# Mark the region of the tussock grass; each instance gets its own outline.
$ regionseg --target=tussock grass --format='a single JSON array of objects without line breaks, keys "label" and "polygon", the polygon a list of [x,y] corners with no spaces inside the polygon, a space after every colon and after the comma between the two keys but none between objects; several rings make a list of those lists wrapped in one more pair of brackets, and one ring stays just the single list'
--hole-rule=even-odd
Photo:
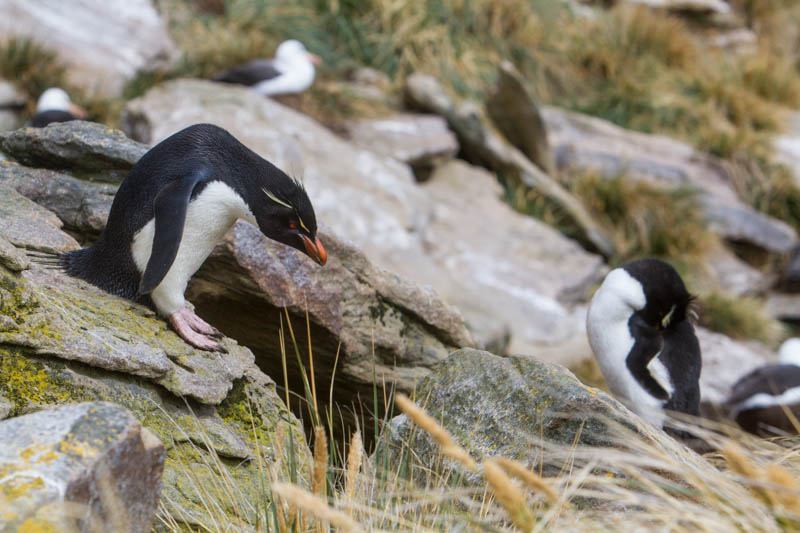
[{"label": "tussock grass", "polygon": [[[528,531],[742,531],[767,532],[800,531],[800,439],[761,440],[724,426],[691,426],[693,430],[721,451],[702,458],[647,424],[636,429],[605,421],[618,436],[617,445],[605,448],[553,445],[532,434],[530,444],[541,459],[536,469],[507,457],[474,457],[419,405],[402,395],[375,389],[375,397],[383,396],[387,413],[394,402],[417,426],[400,452],[386,461],[388,454],[367,456],[358,431],[336,452],[338,445],[327,441],[325,428],[314,426],[315,464],[310,469],[301,469],[286,443],[286,428],[278,428],[270,460],[263,449],[253,450],[263,473],[261,502],[244,499],[210,445],[212,466],[225,479],[213,490],[199,479],[185,490],[195,490],[211,518],[208,523],[193,528],[200,531],[312,532],[353,531],[403,531],[416,532],[469,530],[499,532]],[[420,465],[409,445],[415,431],[427,432],[440,447],[442,460],[433,465]],[[169,517],[162,507],[161,526],[168,531],[185,531],[186,525]],[[313,375],[309,375],[306,400],[312,408]],[[543,477],[538,471],[545,464],[559,467],[546,470],[557,474]],[[412,467],[425,472],[422,480],[411,475]],[[473,472],[478,475],[471,482],[461,472]],[[323,471],[327,484],[318,482]]]},{"label": "tussock grass", "polygon": [[640,257],[657,257],[670,260],[679,264],[698,264],[715,237],[709,232],[695,193],[688,189],[666,190],[622,175],[612,178],[606,178],[590,173],[576,175],[570,187],[597,219],[611,229],[619,255],[610,260],[612,267]]},{"label": "tussock grass", "polygon": [[699,299],[699,323],[703,326],[736,339],[754,339],[769,344],[776,345],[785,335],[785,331],[778,321],[770,317],[765,308],[762,300],[752,297],[736,297],[717,291],[702,295]]}]

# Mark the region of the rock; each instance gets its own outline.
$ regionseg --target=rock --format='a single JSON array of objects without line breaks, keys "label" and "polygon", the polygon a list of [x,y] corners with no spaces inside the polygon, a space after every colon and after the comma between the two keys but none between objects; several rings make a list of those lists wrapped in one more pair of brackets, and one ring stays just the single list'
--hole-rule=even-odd
[{"label": "rock", "polygon": [[[48,406],[81,401],[109,401],[125,406],[168,446],[164,481],[165,509],[176,521],[208,529],[220,515],[209,516],[194,480],[197,474],[211,487],[225,484],[210,453],[237,460],[226,468],[246,502],[261,497],[258,462],[250,461],[257,441],[264,456],[278,462],[276,438],[292,438],[297,468],[302,473],[309,463],[311,454],[304,442],[301,426],[277,396],[274,383],[255,366],[253,353],[227,338],[221,341],[228,354],[201,352],[186,344],[147,308],[112,296],[85,283],[32,263],[28,269],[16,274],[6,267],[6,260],[0,261],[0,397],[12,403],[8,415],[17,416]],[[278,465],[289,465],[288,458],[282,457]]]},{"label": "rock", "polygon": [[[587,351],[584,317],[572,311],[573,294],[585,295],[607,272],[601,259],[586,253],[575,243],[563,238],[558,231],[531,218],[517,213],[505,203],[497,200],[504,194],[495,177],[480,167],[473,167],[461,161],[452,161],[437,169],[423,189],[436,204],[432,217],[421,233],[433,254],[463,275],[457,279],[422,278],[423,282],[435,286],[444,299],[459,308],[480,339],[492,338],[491,330],[501,331],[506,327],[513,332],[508,349],[510,353],[533,353],[537,358],[565,362]],[[460,246],[450,250],[438,250],[436,244],[459,232],[470,235],[470,249]],[[477,281],[486,288],[479,303],[464,297]]]},{"label": "rock", "polygon": [[766,303],[766,309],[769,314],[776,319],[789,322],[800,322],[800,294],[796,293],[770,293],[767,298]]},{"label": "rock", "polygon": [[19,247],[38,250],[53,253],[60,253],[79,248],[78,243],[72,238],[59,230],[62,224],[60,220],[51,212],[9,188],[4,186],[0,186],[0,237]]},{"label": "rock", "polygon": [[519,149],[545,173],[552,175],[555,167],[548,142],[546,127],[539,111],[539,106],[527,89],[523,78],[510,62],[504,61],[499,67],[498,80],[486,103],[488,113],[495,125],[510,143]]},{"label": "rock", "polygon": [[[0,263],[11,271],[14,272],[19,272],[28,269],[30,266],[30,262],[26,255],[4,238],[0,237]],[[0,192],[4,189],[0,188]]]},{"label": "rock", "polygon": [[73,84],[110,97],[119,95],[125,82],[141,71],[149,71],[168,66],[177,57],[177,50],[151,0],[112,0],[105,2],[90,0],[78,0],[67,3],[56,0],[45,0],[33,3],[23,0],[8,0],[0,3],[0,38],[19,37],[32,39],[47,48],[57,52],[59,59],[68,65],[68,79]]},{"label": "rock", "polygon": [[724,238],[775,254],[786,254],[797,242],[797,233],[787,224],[758,212],[740,201],[731,185],[731,178],[720,161],[709,155],[697,151],[687,144],[664,136],[647,134],[627,130],[601,119],[554,108],[544,108],[543,113],[558,168],[573,167],[597,172],[610,177],[624,173],[628,179],[640,180],[668,188],[689,187],[698,191],[706,214],[711,223],[711,229]]},{"label": "rock", "polygon": [[[3,503],[0,526],[3,530],[36,531],[52,530],[65,531],[102,530],[134,533],[150,530],[158,505],[165,453],[163,444],[124,408],[104,401],[58,407],[0,422],[0,499]],[[73,505],[80,506],[81,512],[69,511]]]},{"label": "rock", "polygon": [[[635,431],[647,425],[609,395],[584,385],[563,367],[524,356],[499,357],[488,352],[464,349],[452,354],[419,384],[415,392],[416,402],[449,431],[455,440],[477,460],[500,456],[516,460],[548,476],[558,473],[563,462],[575,445],[602,446],[619,446],[623,433],[611,424],[617,423]],[[411,425],[405,414],[392,419],[388,427],[388,444],[390,457],[405,457],[403,448],[408,445],[412,451],[407,456],[413,467],[435,471],[439,453],[438,446],[426,432],[417,429],[411,434]],[[476,481],[476,475],[464,471],[467,480]]]},{"label": "rock", "polygon": [[405,94],[407,102],[413,107],[426,112],[435,113],[445,117],[458,138],[463,150],[483,165],[511,177],[515,176],[522,184],[535,190],[561,208],[565,214],[573,220],[581,237],[585,243],[607,256],[614,255],[614,248],[611,240],[607,234],[591,217],[582,204],[559,184],[533,164],[523,153],[509,144],[492,130],[486,123],[476,105],[470,101],[456,105],[450,98],[435,78],[416,72],[407,78],[405,84]]},{"label": "rock", "polygon": [[20,119],[19,112],[24,106],[27,99],[11,82],[0,79],[0,132],[14,129],[19,126]]},{"label": "rock", "polygon": [[396,99],[389,93],[392,83],[388,76],[384,73],[375,69],[367,67],[362,67],[357,69],[348,77],[348,81],[343,83],[343,87],[350,93],[359,98],[369,100],[396,108]]},{"label": "rock", "polygon": [[31,168],[8,161],[1,161],[0,166],[0,186],[9,188],[53,212],[60,220],[66,229],[89,236],[96,236],[104,228],[117,186],[105,184],[92,183],[75,178],[67,174],[45,169]]},{"label": "rock", "polygon": [[14,406],[12,402],[4,396],[0,395],[0,420],[6,419],[9,415]]},{"label": "rock", "polygon": [[706,250],[703,265],[691,271],[688,275],[688,283],[693,292],[703,294],[715,291],[721,291],[736,296],[741,296],[760,293],[768,289],[771,282],[770,278],[741,260],[732,252],[718,243]]},{"label": "rock", "polygon": [[0,134],[0,149],[23,164],[30,166],[64,170],[69,170],[81,177],[85,177],[107,182],[120,183],[130,169],[149,148],[144,145],[128,139],[121,131],[112,129],[100,124],[81,121],[71,121],[63,123],[55,123],[43,128],[24,128],[11,132]]},{"label": "rock", "polygon": [[[440,189],[432,179],[430,192],[417,186],[407,166],[353,146],[306,117],[271,100],[261,98],[244,89],[194,80],[174,80],[150,91],[145,97],[129,102],[123,117],[127,131],[145,136],[139,139],[154,143],[194,122],[213,122],[229,130],[234,136],[281,168],[303,176],[319,220],[328,233],[351,242],[376,264],[416,283],[431,285],[435,291],[453,293],[458,287],[461,311],[474,317],[499,290],[515,300],[499,315],[485,312],[475,327],[479,330],[485,321],[493,332],[502,331],[501,324],[520,323],[517,317],[520,308],[539,317],[545,308],[552,319],[566,308],[555,300],[575,288],[576,292],[604,275],[602,259],[587,253],[540,222],[511,212],[494,193],[482,200],[500,216],[510,217],[504,228],[522,224],[523,234],[547,237],[540,250],[536,242],[522,243],[508,235],[513,244],[504,251],[502,260],[491,258],[497,265],[493,270],[483,267],[490,260],[475,241],[474,222],[459,224],[455,216],[474,219],[474,197],[459,191],[466,185],[452,182],[445,216],[440,199],[429,196]],[[512,330],[512,348],[537,353],[544,349],[556,352],[575,343],[575,330],[567,323],[543,340],[525,331]],[[545,264],[557,272],[568,257],[566,275],[543,294],[518,284],[535,279]],[[499,288],[497,277],[504,265],[514,265],[514,287],[521,289],[517,295],[508,284]],[[475,279],[475,271],[494,272],[493,277]],[[575,319],[569,314],[563,320],[572,324]],[[328,267],[319,270],[321,277]]]},{"label": "rock", "polygon": [[361,119],[348,121],[344,126],[347,137],[360,146],[379,154],[397,159],[410,165],[419,181],[423,181],[429,177],[431,171],[438,165],[454,157],[459,148],[455,135],[448,129],[446,121],[437,115],[422,115],[405,113],[379,119]]},{"label": "rock", "polygon": [[[283,375],[282,358],[273,356],[279,349],[278,332],[285,321],[280,310],[283,306],[290,312],[294,330],[304,329],[306,310],[312,326],[311,336],[318,382],[330,382],[334,364],[339,353],[335,392],[343,404],[371,401],[374,375],[379,381],[394,384],[401,390],[411,391],[416,380],[428,373],[429,368],[445,358],[455,348],[474,344],[460,315],[444,303],[430,289],[422,289],[390,273],[374,267],[357,249],[323,230],[320,237],[328,251],[328,262],[322,269],[294,250],[268,239],[250,224],[240,221],[221,247],[216,250],[191,282],[187,294],[199,313],[217,327],[255,350],[259,367],[271,375]],[[289,357],[290,380],[297,390],[302,390],[302,378],[295,358]]]},{"label": "rock", "polygon": [[702,356],[702,369],[700,381],[701,393],[701,402],[705,404],[719,405],[728,397],[731,387],[737,380],[757,367],[772,361],[776,358],[773,353],[761,344],[754,341],[736,341],[724,335],[696,326],[695,330],[700,344]]}]

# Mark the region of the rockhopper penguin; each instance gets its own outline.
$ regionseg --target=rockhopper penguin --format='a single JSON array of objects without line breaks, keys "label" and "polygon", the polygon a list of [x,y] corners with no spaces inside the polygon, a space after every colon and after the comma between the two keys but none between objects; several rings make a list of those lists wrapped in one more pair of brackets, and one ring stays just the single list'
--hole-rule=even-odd
[{"label": "rockhopper penguin", "polygon": [[792,338],[783,343],[779,352],[779,363],[761,366],[742,377],[733,385],[730,396],[725,403],[726,414],[746,431],[765,437],[786,434],[794,435],[800,433],[800,395],[800,339]]},{"label": "rockhopper penguin", "polygon": [[149,151],[137,162],[120,186],[112,204],[106,227],[96,242],[90,247],[66,253],[60,257],[61,264],[68,274],[85,280],[113,294],[154,306],[186,341],[200,349],[217,350],[221,347],[212,339],[219,333],[185,306],[184,293],[188,282],[230,227],[240,218],[257,226],[267,237],[300,250],[322,266],[326,261],[326,251],[317,236],[317,225],[313,207],[302,185],[242,144],[222,128],[208,124],[198,124],[189,127],[164,140]]},{"label": "rockhopper penguin", "polygon": [[[665,409],[695,416],[699,415],[701,357],[699,345],[692,325],[687,316],[692,297],[687,291],[679,275],[669,264],[657,259],[642,259],[627,264],[610,272],[592,299],[587,316],[587,331],[590,344],[611,392],[632,410],[657,427],[663,427],[667,418]],[[683,437],[683,432],[670,431]]]}]

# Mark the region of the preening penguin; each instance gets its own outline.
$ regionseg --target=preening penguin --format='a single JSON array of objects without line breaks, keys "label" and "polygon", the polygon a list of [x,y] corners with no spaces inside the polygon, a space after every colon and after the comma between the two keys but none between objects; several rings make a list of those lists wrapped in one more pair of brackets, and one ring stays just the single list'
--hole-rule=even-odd
[{"label": "preening penguin", "polygon": [[610,272],[592,299],[587,316],[587,331],[590,344],[611,392],[632,410],[656,426],[663,427],[666,417],[665,409],[699,416],[701,356],[699,344],[692,325],[687,316],[692,298],[679,275],[669,264],[657,259],[641,259],[627,264]]},{"label": "preening penguin", "polygon": [[725,403],[725,408],[729,417],[747,431],[762,436],[773,436],[783,434],[800,434],[800,427],[796,421],[800,419],[800,339],[794,338],[786,341],[779,350],[779,363],[762,366],[739,379],[732,387],[730,396]]},{"label": "preening penguin", "polygon": [[105,230],[92,246],[62,255],[60,261],[66,272],[122,297],[153,305],[186,341],[201,349],[213,350],[221,348],[213,339],[217,332],[185,306],[184,293],[189,280],[239,217],[256,225],[267,237],[300,250],[322,266],[326,261],[326,251],[317,236],[317,224],[313,207],[303,187],[276,167],[246,147],[223,129],[209,124],[198,124],[187,128],[164,140],[145,154],[136,164],[120,186],[113,202]]}]

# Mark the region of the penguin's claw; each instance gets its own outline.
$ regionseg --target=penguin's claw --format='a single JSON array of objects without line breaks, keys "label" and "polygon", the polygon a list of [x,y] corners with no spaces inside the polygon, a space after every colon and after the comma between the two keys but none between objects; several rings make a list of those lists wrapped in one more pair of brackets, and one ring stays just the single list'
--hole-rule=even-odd
[{"label": "penguin's claw", "polygon": [[222,336],[220,332],[204,321],[189,309],[183,308],[169,316],[169,322],[180,336],[187,342],[193,346],[200,349],[209,351],[226,352],[226,350],[218,343],[211,339],[215,337],[219,338]]}]

